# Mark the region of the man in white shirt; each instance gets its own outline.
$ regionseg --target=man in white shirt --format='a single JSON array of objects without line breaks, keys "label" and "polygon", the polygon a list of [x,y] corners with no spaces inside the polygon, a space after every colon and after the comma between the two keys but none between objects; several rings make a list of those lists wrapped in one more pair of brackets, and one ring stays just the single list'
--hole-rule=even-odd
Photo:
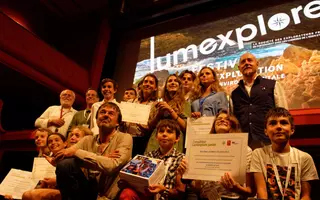
[{"label": "man in white shirt", "polygon": [[115,98],[114,97],[115,93],[117,92],[118,86],[117,82],[115,80],[107,78],[106,78],[102,80],[100,85],[101,89],[101,92],[104,98],[102,101],[94,103],[92,106],[91,111],[93,117],[91,117],[91,124],[90,126],[92,131],[96,136],[99,132],[99,129],[97,125],[96,118],[97,111],[102,104],[108,102],[112,102],[118,104]]},{"label": "man in white shirt", "polygon": [[60,106],[51,106],[48,108],[46,110],[40,117],[36,119],[35,123],[35,127],[40,128],[47,128],[51,130],[53,132],[58,132],[65,136],[67,135],[67,131],[70,123],[74,115],[77,111],[76,110],[72,108],[72,106],[75,100],[75,94],[72,90],[66,89],[67,90],[63,90],[60,94]]}]

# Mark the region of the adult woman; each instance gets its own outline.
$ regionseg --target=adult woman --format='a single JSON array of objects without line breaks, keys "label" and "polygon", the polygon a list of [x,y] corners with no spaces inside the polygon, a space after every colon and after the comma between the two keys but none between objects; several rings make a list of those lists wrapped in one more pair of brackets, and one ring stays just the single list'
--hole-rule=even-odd
[{"label": "adult woman", "polygon": [[[138,94],[139,92],[138,99],[133,103],[136,103],[148,105],[152,105],[154,101],[158,100],[157,99],[158,89],[158,81],[157,77],[153,74],[146,74],[139,83],[138,85],[140,85]],[[123,132],[126,132],[132,135],[133,139],[133,150],[132,155],[134,156],[137,154],[143,154],[146,144],[149,130],[148,126],[140,125],[142,124],[130,123],[124,123],[124,125],[119,129]]]},{"label": "adult woman", "polygon": [[156,133],[155,128],[158,122],[162,119],[173,119],[177,121],[182,131],[180,135],[180,140],[175,146],[178,151],[183,153],[184,142],[184,138],[183,133],[186,129],[186,118],[191,115],[190,105],[186,100],[185,102],[184,95],[182,89],[182,83],[177,75],[173,74],[173,75],[168,76],[165,83],[163,95],[163,101],[156,103],[152,109],[150,115],[149,124],[149,128],[154,131],[150,137],[145,153],[150,152],[157,149],[159,146],[156,140]]},{"label": "adult woman", "polygon": [[[251,157],[252,151],[250,147],[247,147],[247,163],[246,167],[247,171],[246,176],[246,186],[243,186],[236,182],[229,173],[225,173],[221,178],[221,182],[203,181],[193,181],[192,184],[196,189],[200,189],[200,193],[203,198],[207,198],[210,200],[215,199],[213,200],[222,199],[241,199],[250,196],[254,196],[255,192],[254,182],[252,173],[249,172],[250,167]],[[211,130],[209,134],[218,134],[237,133],[241,132],[240,125],[237,119],[233,115],[229,115],[224,109],[217,114]],[[182,175],[186,169],[186,163],[184,160],[177,171]]]},{"label": "adult woman", "polygon": [[220,85],[216,74],[214,70],[208,67],[203,67],[200,71],[198,75],[198,80],[196,81],[192,99],[194,100],[191,105],[192,113],[192,117],[209,116],[213,116],[217,114],[221,110],[228,110],[228,101],[225,93]]}]

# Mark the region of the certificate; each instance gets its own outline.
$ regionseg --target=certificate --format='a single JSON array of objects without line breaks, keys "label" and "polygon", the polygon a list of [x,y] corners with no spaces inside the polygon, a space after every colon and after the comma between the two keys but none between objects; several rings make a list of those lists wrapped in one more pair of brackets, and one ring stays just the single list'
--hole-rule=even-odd
[{"label": "certificate", "polygon": [[0,186],[0,194],[4,196],[5,195],[11,195],[15,199],[22,199],[22,197],[23,193],[27,191],[35,188],[39,180],[32,179],[32,174],[31,172],[15,169],[11,169],[5,178],[2,182]]},{"label": "certificate", "polygon": [[196,135],[192,135],[189,139],[186,155],[186,157],[188,164],[188,168],[187,172],[183,176],[183,178],[188,179],[204,180],[213,181],[220,181],[221,177],[224,173],[229,172],[234,179],[241,184],[245,183],[246,168],[246,164],[248,133],[228,133],[226,134],[216,134]]},{"label": "certificate", "polygon": [[35,157],[34,159],[32,173],[32,177],[35,179],[42,180],[45,178],[49,178],[56,177],[55,172],[55,167],[50,164],[45,158],[41,157]]},{"label": "certificate", "polygon": [[140,104],[127,102],[121,102],[120,106],[122,117],[122,121],[128,122],[141,124],[144,125],[148,125],[148,121],[151,108],[151,105]]},{"label": "certificate", "polygon": [[191,118],[187,118],[186,137],[185,146],[187,149],[188,143],[188,137],[192,135],[199,134],[209,134],[212,128],[213,123],[215,118],[215,116],[211,116],[209,117]]}]

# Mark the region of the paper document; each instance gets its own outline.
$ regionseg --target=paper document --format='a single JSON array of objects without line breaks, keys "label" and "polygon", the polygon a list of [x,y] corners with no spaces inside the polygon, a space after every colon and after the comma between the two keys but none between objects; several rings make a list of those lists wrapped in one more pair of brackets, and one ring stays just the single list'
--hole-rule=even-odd
[{"label": "paper document", "polygon": [[128,122],[141,124],[144,125],[148,125],[148,121],[151,108],[151,105],[140,104],[127,102],[121,102],[120,106],[122,117],[122,121]]},{"label": "paper document", "polygon": [[248,133],[228,133],[226,134],[217,134],[195,135],[189,137],[189,140],[186,155],[187,162],[189,167],[187,171],[183,176],[183,178],[188,179],[204,180],[215,181],[220,181],[221,177],[224,173],[229,172],[234,179],[241,184],[245,183],[246,167],[246,159],[248,148],[247,150]]},{"label": "paper document", "polygon": [[22,199],[22,196],[24,192],[35,188],[39,180],[33,179],[32,176],[32,172],[25,171],[17,169],[11,169],[5,178],[2,182],[0,186],[0,194],[4,196],[5,195],[11,195],[15,199]]},{"label": "paper document", "polygon": [[209,117],[191,118],[187,118],[186,137],[185,145],[186,149],[188,145],[188,137],[195,134],[209,134],[213,124],[215,117],[216,116],[211,116]]},{"label": "paper document", "polygon": [[35,157],[34,159],[32,173],[32,177],[35,179],[42,180],[45,178],[51,178],[56,177],[55,172],[55,167],[50,164],[45,158],[41,157]]}]

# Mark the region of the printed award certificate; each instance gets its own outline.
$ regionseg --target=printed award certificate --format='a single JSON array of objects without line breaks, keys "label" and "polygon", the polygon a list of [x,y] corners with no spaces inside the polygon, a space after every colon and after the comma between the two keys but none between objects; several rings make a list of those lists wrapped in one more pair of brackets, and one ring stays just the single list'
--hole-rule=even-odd
[{"label": "printed award certificate", "polygon": [[49,178],[56,177],[55,172],[55,167],[50,164],[45,158],[41,157],[35,157],[34,159],[32,173],[32,177],[35,179],[43,180],[45,178]]},{"label": "printed award certificate", "polygon": [[228,133],[226,134],[216,134],[196,135],[192,135],[189,139],[187,148],[186,157],[188,164],[188,168],[187,172],[183,176],[183,178],[188,179],[204,180],[213,181],[220,181],[221,177],[224,173],[229,172],[234,179],[241,184],[245,183],[246,164],[248,133]]},{"label": "printed award certificate", "polygon": [[122,121],[128,122],[141,124],[144,125],[148,125],[148,121],[151,108],[151,105],[140,104],[127,102],[121,102],[120,106],[122,117]]},{"label": "printed award certificate", "polygon": [[186,149],[188,145],[188,137],[195,134],[209,134],[213,124],[215,117],[216,116],[211,116],[209,117],[191,118],[187,118],[186,137],[185,145]]},{"label": "printed award certificate", "polygon": [[32,178],[32,173],[30,172],[17,169],[11,169],[5,178],[2,182],[0,186],[0,195],[11,195],[15,199],[22,199],[22,196],[24,192],[35,188],[39,180],[36,180]]}]

